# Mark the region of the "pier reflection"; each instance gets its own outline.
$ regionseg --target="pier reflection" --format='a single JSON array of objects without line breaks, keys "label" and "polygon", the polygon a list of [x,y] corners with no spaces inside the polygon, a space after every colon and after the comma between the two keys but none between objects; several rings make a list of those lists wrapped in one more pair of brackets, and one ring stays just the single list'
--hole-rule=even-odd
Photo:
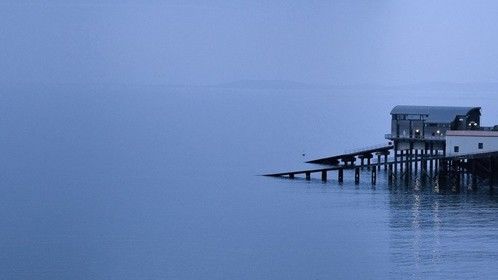
[{"label": "pier reflection", "polygon": [[498,244],[497,237],[498,220],[496,214],[498,210],[498,196],[488,190],[482,190],[467,194],[435,191],[434,185],[423,185],[414,181],[419,187],[409,186],[392,186],[389,191],[389,248],[392,266],[391,273],[393,278],[424,278],[457,276],[462,277],[459,273],[469,273],[461,270],[461,265],[470,261],[478,266],[490,265],[498,256],[496,249]]}]

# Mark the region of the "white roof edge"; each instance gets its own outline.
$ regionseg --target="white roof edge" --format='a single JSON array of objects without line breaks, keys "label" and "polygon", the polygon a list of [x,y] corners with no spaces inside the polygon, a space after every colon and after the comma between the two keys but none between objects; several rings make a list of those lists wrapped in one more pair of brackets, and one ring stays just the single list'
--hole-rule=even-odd
[{"label": "white roof edge", "polygon": [[498,137],[498,131],[491,131],[473,130],[448,130],[446,133],[447,136],[459,136],[488,137]]}]

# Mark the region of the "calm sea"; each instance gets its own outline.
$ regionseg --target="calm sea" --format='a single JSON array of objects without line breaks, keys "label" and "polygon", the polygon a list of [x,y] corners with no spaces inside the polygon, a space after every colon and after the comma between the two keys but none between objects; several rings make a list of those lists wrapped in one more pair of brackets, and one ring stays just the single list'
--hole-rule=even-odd
[{"label": "calm sea", "polygon": [[389,109],[398,104],[483,106],[483,125],[498,123],[498,94],[491,92],[481,92],[415,90],[247,89],[198,87],[182,88],[167,87],[73,86],[14,87],[0,91],[0,143],[2,160],[0,164],[0,279],[394,279],[444,279],[495,278],[498,272],[498,195],[485,187],[476,192],[436,192],[430,187],[417,188],[388,186],[383,172],[379,173],[379,183],[373,188],[365,176],[359,186],[354,186],[352,173],[346,171],[344,184],[339,186],[333,173],[329,182],[266,178],[258,174],[304,167],[304,161],[354,148],[382,143],[390,125]]}]

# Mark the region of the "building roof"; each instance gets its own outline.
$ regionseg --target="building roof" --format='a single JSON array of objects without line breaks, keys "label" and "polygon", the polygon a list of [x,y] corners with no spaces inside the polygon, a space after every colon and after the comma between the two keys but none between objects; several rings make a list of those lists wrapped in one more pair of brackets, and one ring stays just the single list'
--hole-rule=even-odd
[{"label": "building roof", "polygon": [[446,132],[447,137],[448,136],[457,136],[476,137],[498,137],[498,131],[493,131],[473,130],[450,130]]},{"label": "building roof", "polygon": [[480,110],[480,107],[460,107],[438,106],[418,106],[398,105],[393,108],[390,115],[401,114],[428,115],[425,119],[427,123],[451,123],[458,116],[464,116],[468,114],[473,110]]}]

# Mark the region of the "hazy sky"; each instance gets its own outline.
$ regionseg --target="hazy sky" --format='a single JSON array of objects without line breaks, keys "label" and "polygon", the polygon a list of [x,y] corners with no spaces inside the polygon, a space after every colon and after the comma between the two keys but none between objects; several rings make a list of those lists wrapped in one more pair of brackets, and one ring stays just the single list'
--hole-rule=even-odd
[{"label": "hazy sky", "polygon": [[334,84],[353,83],[410,83],[436,81],[459,82],[498,82],[498,1],[300,1],[238,1],[146,1],[91,0],[81,1],[56,0],[50,1],[0,0],[0,83],[110,83],[213,84],[245,79],[291,80],[312,83]]}]

